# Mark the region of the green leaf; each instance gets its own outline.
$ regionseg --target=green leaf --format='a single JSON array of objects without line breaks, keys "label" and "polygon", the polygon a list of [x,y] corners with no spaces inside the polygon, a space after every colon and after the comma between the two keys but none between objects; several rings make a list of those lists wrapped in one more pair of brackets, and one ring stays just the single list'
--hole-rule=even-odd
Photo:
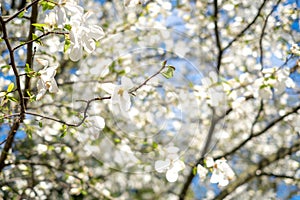
[{"label": "green leaf", "polygon": [[43,11],[50,10],[54,8],[55,6],[55,4],[51,2],[45,1],[44,1],[40,2],[40,3],[43,9]]},{"label": "green leaf", "polygon": [[153,149],[156,149],[158,146],[159,145],[155,142],[152,142],[152,145]]},{"label": "green leaf", "polygon": [[9,65],[5,65],[0,67],[3,69],[7,69],[5,68],[10,69],[11,66]]},{"label": "green leaf", "polygon": [[62,138],[66,136],[67,132],[67,125],[63,124],[60,130],[61,132],[60,138]]},{"label": "green leaf", "polygon": [[43,27],[47,25],[45,24],[33,23],[32,26],[39,27]]},{"label": "green leaf", "polygon": [[40,120],[39,122],[39,127],[42,128],[43,126],[42,122]]},{"label": "green leaf", "polygon": [[32,33],[32,39],[36,41],[35,42],[39,43],[41,46],[42,43],[40,39],[37,39],[38,37],[36,34]]},{"label": "green leaf", "polygon": [[27,129],[26,131],[26,135],[27,134],[29,139],[32,139],[32,130],[31,129]]},{"label": "green leaf", "polygon": [[197,173],[197,167],[193,167],[193,175],[196,175]]},{"label": "green leaf", "polygon": [[70,24],[66,24],[64,27],[64,29],[68,30],[69,32],[71,30],[72,26]]},{"label": "green leaf", "polygon": [[167,70],[161,73],[164,77],[168,79],[172,78],[175,70],[175,67],[170,65],[168,67],[167,65]]},{"label": "green leaf", "polygon": [[10,92],[14,89],[14,83],[12,83],[14,82],[10,83],[7,89],[8,94]]},{"label": "green leaf", "polygon": [[13,97],[7,96],[7,99],[10,101],[14,102],[18,102],[18,100],[17,99]]},{"label": "green leaf", "polygon": [[19,12],[18,18],[22,18],[23,17],[26,10],[22,11],[20,14]]},{"label": "green leaf", "polygon": [[71,44],[69,37],[65,37],[64,51],[65,52],[68,50]]},{"label": "green leaf", "polygon": [[44,26],[46,26],[46,24],[41,24],[35,23],[31,25],[34,26],[35,26],[37,30],[42,31],[40,32],[44,32]]},{"label": "green leaf", "polygon": [[114,138],[114,143],[120,143],[122,141],[118,138]]}]

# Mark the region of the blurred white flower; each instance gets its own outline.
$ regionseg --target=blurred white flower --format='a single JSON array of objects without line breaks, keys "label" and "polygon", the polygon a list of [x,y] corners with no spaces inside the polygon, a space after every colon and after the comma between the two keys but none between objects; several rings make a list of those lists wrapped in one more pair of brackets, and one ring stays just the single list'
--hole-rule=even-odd
[{"label": "blurred white flower", "polygon": [[50,93],[57,93],[59,90],[56,81],[54,77],[56,73],[57,66],[48,67],[48,61],[42,59],[41,58],[39,62],[43,65],[44,65],[44,69],[40,70],[39,73],[40,74],[39,79],[37,82],[37,85],[38,93],[36,97],[36,100],[40,100],[46,93],[48,89]]},{"label": "blurred white flower", "polygon": [[290,51],[294,54],[300,56],[300,46],[299,48],[298,44],[295,43],[291,46]]},{"label": "blurred white flower", "polygon": [[136,7],[138,5],[142,5],[144,2],[144,0],[124,0],[124,3],[125,7]]},{"label": "blurred white flower", "polygon": [[121,114],[125,117],[129,114],[126,112],[128,112],[131,106],[130,94],[129,93],[130,89],[132,89],[134,85],[130,79],[124,76],[121,79],[121,85],[117,85],[110,83],[108,83],[102,84],[102,89],[103,89],[110,94],[111,94],[111,108],[114,114],[119,115],[117,114]]},{"label": "blurred white flower", "polygon": [[96,139],[101,130],[105,127],[105,123],[104,119],[100,116],[91,116],[87,118],[86,122],[87,128],[90,133],[91,134],[85,137],[92,139]]},{"label": "blurred white flower", "polygon": [[183,161],[179,160],[178,151],[180,150],[176,147],[170,147],[166,149],[167,153],[167,157],[166,160],[159,160],[155,162],[155,170],[160,173],[166,172],[166,178],[169,182],[173,182],[177,181],[179,175],[177,173],[185,168],[185,165]]},{"label": "blurred white flower", "polygon": [[38,144],[36,147],[36,149],[38,153],[38,154],[42,154],[47,152],[48,148],[47,145],[42,144]]}]

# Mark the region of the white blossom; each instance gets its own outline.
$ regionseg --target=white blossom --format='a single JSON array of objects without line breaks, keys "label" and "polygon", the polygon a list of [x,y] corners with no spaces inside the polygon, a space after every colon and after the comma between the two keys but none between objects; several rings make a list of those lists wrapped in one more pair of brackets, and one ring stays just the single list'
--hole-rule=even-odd
[{"label": "white blossom", "polygon": [[90,53],[94,51],[96,47],[96,41],[100,40],[104,35],[103,29],[99,26],[97,25],[93,25],[89,24],[88,19],[92,14],[91,12],[88,12],[83,15],[75,15],[71,17],[71,24],[72,28],[70,32],[70,39],[71,43],[70,48],[70,52],[69,56],[72,61],[77,61],[82,57],[83,53],[83,49],[88,53]]},{"label": "white blossom", "polygon": [[131,80],[128,78],[124,76],[121,79],[121,85],[117,85],[109,83],[102,84],[102,88],[111,95],[111,108],[114,114],[119,115],[117,114],[122,114],[125,118],[127,115],[127,113],[130,109],[131,105],[131,101],[129,92],[133,87],[134,86]]},{"label": "white blossom", "polygon": [[209,157],[207,158],[206,159],[206,166],[209,167],[213,167],[212,175],[210,179],[210,182],[213,183],[218,183],[219,186],[225,186],[229,184],[229,180],[232,180],[235,176],[234,172],[233,171],[229,165],[228,165],[226,160],[224,159],[219,159],[215,161],[210,157]]},{"label": "white blossom", "polygon": [[44,60],[40,60],[41,64],[45,66],[44,69],[40,70],[39,73],[40,74],[39,79],[37,82],[37,85],[38,93],[36,97],[36,100],[40,100],[46,93],[48,89],[50,93],[56,93],[59,91],[55,78],[57,66],[48,67],[48,61]]},{"label": "white blossom", "polygon": [[166,160],[159,160],[155,162],[155,170],[160,173],[166,172],[166,178],[169,182],[173,182],[177,181],[179,175],[177,173],[185,168],[185,165],[183,161],[179,160],[179,157],[177,153],[180,150],[176,147],[170,147],[166,149],[167,153],[167,157]]}]

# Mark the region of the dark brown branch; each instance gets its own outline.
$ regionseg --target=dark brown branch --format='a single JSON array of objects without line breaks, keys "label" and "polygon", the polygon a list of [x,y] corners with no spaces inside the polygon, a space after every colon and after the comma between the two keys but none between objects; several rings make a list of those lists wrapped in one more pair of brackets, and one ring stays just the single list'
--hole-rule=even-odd
[{"label": "dark brown branch", "polygon": [[29,44],[39,40],[43,38],[44,37],[49,36],[47,35],[51,34],[64,35],[69,33],[59,32],[51,31],[46,33],[45,33],[34,39],[29,40],[15,47],[13,50],[14,51],[21,47],[25,45],[29,45]]},{"label": "dark brown branch", "polygon": [[270,173],[263,172],[261,173],[255,174],[258,176],[266,176],[278,178],[283,179],[291,179],[295,181],[300,181],[300,179],[295,177],[296,176],[290,176],[282,174],[278,174]]},{"label": "dark brown branch", "polygon": [[[37,3],[32,5],[32,10],[30,20],[30,25],[29,32],[27,37],[28,37],[27,41],[31,41],[33,40],[33,36],[32,36],[36,29],[36,27],[31,24],[37,23],[38,11],[38,5]],[[28,42],[27,45],[27,50],[26,65],[27,63],[29,67],[32,68],[33,56],[33,42]],[[29,92],[30,90],[30,82],[31,78],[28,76],[25,77],[25,82],[24,95],[25,97],[29,97],[28,91]],[[25,99],[24,103],[27,108],[28,100],[29,99]]]},{"label": "dark brown branch", "polygon": [[225,197],[233,192],[240,186],[248,182],[254,178],[261,171],[266,167],[271,164],[279,160],[284,158],[286,156],[291,155],[296,152],[300,150],[300,142],[298,139],[298,141],[288,148],[280,148],[276,153],[272,154],[265,158],[260,161],[257,165],[250,167],[244,172],[238,176],[238,177],[235,181],[230,183],[221,193],[214,198],[216,200],[221,200],[225,198]]},{"label": "dark brown branch", "polygon": [[7,23],[12,20],[16,17],[21,13],[26,10],[27,10],[32,6],[37,4],[40,0],[36,0],[34,1],[28,5],[17,12],[4,21],[6,23]]},{"label": "dark brown branch", "polygon": [[7,48],[9,52],[10,60],[13,71],[16,81],[17,89],[19,97],[19,102],[21,109],[20,118],[15,120],[10,130],[6,139],[6,142],[3,149],[2,150],[0,158],[0,173],[1,173],[4,167],[5,161],[7,157],[8,153],[12,146],[14,139],[14,137],[16,133],[19,128],[20,124],[23,120],[25,115],[24,116],[25,110],[25,106],[23,94],[21,88],[20,78],[18,72],[15,62],[14,52],[13,51],[7,34],[6,25],[2,17],[0,15],[0,22],[2,27],[3,37],[2,37],[4,40],[6,44]]},{"label": "dark brown branch", "polygon": [[218,6],[218,0],[214,0],[214,30],[216,41],[217,46],[218,50],[217,65],[217,70],[218,74],[221,66],[221,63],[223,52],[220,39],[220,36],[218,24],[218,11],[219,13]]}]

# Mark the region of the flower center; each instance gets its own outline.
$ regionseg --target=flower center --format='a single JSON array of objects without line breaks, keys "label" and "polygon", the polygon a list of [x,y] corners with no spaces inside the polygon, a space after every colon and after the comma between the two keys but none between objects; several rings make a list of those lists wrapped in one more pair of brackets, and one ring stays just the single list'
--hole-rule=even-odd
[{"label": "flower center", "polygon": [[122,96],[123,96],[124,91],[121,87],[118,92],[119,95]]},{"label": "flower center", "polygon": [[51,85],[51,82],[50,81],[46,81],[45,84],[46,88],[49,89]]}]

